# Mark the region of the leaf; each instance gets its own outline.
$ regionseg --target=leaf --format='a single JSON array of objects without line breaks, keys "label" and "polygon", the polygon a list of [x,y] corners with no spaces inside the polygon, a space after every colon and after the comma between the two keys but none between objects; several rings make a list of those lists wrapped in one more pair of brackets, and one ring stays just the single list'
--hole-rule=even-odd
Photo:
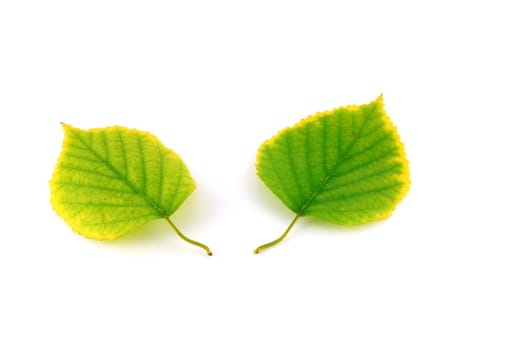
[{"label": "leaf", "polygon": [[324,221],[342,225],[359,225],[388,217],[410,188],[409,168],[404,149],[396,129],[385,112],[382,96],[368,104],[347,106],[309,116],[293,126],[286,128],[259,147],[256,164],[257,174],[271,191],[291,210],[297,215],[281,237],[256,249],[255,253],[281,242],[287,235],[300,216],[309,216]]},{"label": "leaf", "polygon": [[177,154],[163,145],[155,136],[150,133],[118,126],[83,130],[63,124],[65,136],[61,153],[50,182],[52,207],[75,231],[89,238],[99,240],[112,240],[136,230],[153,219],[164,218],[181,238],[206,250],[208,255],[212,254],[208,247],[183,235],[169,218],[195,189],[195,184],[185,164]]}]

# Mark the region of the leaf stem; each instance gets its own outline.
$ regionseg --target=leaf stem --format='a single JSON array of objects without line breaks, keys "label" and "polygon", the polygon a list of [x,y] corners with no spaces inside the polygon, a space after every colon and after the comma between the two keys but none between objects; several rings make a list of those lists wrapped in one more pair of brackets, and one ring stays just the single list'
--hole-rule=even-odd
[{"label": "leaf stem", "polygon": [[206,251],[208,256],[212,256],[213,255],[210,249],[205,245],[199,242],[193,240],[185,236],[174,224],[169,217],[165,217],[165,219],[170,225],[181,239],[191,244],[199,247],[205,250]]},{"label": "leaf stem", "polygon": [[263,250],[271,247],[279,243],[284,240],[294,225],[301,215],[302,212],[299,212],[294,218],[293,220],[287,228],[285,232],[278,238],[277,239],[262,245],[255,249],[254,253],[257,254],[261,252]]}]

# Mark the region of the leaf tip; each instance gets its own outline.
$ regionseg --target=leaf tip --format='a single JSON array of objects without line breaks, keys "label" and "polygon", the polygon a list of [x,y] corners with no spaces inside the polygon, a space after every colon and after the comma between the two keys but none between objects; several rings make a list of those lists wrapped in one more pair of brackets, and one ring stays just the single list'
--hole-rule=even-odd
[{"label": "leaf tip", "polygon": [[382,92],[375,100],[374,103],[381,104],[379,105],[384,105],[384,100]]},{"label": "leaf tip", "polygon": [[70,125],[64,122],[60,122],[61,125],[64,131],[66,132],[72,129],[73,127]]}]

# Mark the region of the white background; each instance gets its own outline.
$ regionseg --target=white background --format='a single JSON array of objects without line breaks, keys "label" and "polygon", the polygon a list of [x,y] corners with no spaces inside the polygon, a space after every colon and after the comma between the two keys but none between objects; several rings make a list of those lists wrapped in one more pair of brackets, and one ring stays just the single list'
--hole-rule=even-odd
[{"label": "white background", "polygon": [[[296,1],[4,1],[0,2],[1,225],[0,230],[0,349],[8,349],[450,349],[525,349],[525,240],[523,99],[525,94],[524,13],[519,1]],[[255,174],[254,161],[258,145],[281,129],[310,114],[342,105],[368,103],[383,92],[386,109],[401,134],[411,166],[412,188],[389,220],[357,228],[338,227],[302,218],[284,243],[257,256],[251,252],[255,247],[280,235],[294,216],[264,186]],[[50,207],[48,183],[62,144],[61,121],[83,128],[121,125],[150,131],[183,157],[199,187],[172,218],[185,234],[212,247],[213,258],[178,239],[164,221],[155,222],[119,241],[104,243],[90,241],[72,232]]]}]

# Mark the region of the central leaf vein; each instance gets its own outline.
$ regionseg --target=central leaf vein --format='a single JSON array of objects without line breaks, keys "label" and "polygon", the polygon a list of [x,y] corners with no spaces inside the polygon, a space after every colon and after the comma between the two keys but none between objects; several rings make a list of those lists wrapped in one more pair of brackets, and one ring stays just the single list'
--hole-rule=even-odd
[{"label": "central leaf vein", "polygon": [[[351,151],[356,141],[357,136],[359,136],[371,118],[370,116],[366,116],[359,130],[356,134],[356,137],[354,137],[332,168],[322,181],[318,187],[303,204],[300,209],[297,213],[300,217],[312,201],[322,190],[327,183],[333,176],[341,165],[346,159],[347,156]],[[341,143],[341,139],[339,139],[339,143]]]},{"label": "central leaf vein", "polygon": [[81,137],[75,134],[78,140],[82,142],[87,150],[97,157],[104,165],[118,177],[118,179],[125,183],[130,189],[147,203],[163,217],[168,217],[168,214],[151,198],[143,192],[138,189],[129,179],[121,174],[113,165],[109,160],[105,160],[96,150]]}]

